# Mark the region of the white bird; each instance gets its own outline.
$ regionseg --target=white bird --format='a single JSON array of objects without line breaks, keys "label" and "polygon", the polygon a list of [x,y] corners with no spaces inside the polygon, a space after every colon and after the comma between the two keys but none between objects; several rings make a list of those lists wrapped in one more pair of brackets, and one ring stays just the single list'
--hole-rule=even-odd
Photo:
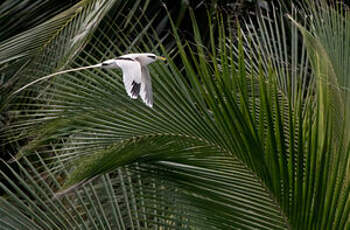
[{"label": "white bird", "polygon": [[153,105],[153,96],[151,79],[147,65],[151,64],[157,60],[166,60],[165,58],[151,53],[133,53],[120,56],[116,58],[104,61],[101,65],[102,68],[120,68],[123,73],[123,79],[124,85],[128,95],[132,98],[137,99],[139,95],[143,101],[147,106],[152,107]]},{"label": "white bird", "polygon": [[159,60],[165,61],[166,58],[156,55],[152,53],[133,53],[120,56],[116,58],[107,60],[101,63],[89,66],[81,67],[73,69],[65,70],[54,73],[37,79],[22,87],[11,94],[12,96],[22,91],[28,87],[40,81],[46,80],[58,75],[66,73],[75,71],[95,68],[99,67],[108,69],[113,68],[120,68],[123,73],[123,80],[126,90],[128,94],[131,98],[136,99],[140,96],[144,103],[150,107],[154,106],[153,105],[153,100],[152,85],[150,75],[148,70],[147,65]]}]

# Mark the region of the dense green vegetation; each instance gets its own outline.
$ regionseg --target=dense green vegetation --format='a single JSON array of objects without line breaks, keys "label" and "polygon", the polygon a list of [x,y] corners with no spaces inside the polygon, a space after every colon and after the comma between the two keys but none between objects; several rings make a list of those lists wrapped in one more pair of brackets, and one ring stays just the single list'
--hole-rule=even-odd
[{"label": "dense green vegetation", "polygon": [[[0,17],[6,22],[0,37],[0,67],[1,71],[0,108],[1,161],[0,168],[0,229],[350,229],[350,223],[350,83],[348,74],[350,70],[350,14],[347,6],[335,2],[313,1],[301,4],[269,3],[262,1],[238,1],[233,4],[228,1],[200,1],[189,4],[185,1],[163,3],[156,1],[85,0],[56,5],[50,1],[27,1],[16,7],[8,0],[0,6]],[[126,95],[120,70],[91,69],[64,74],[31,86],[17,94],[12,93],[35,79],[60,70],[96,64],[110,58],[132,52],[150,52],[167,57],[167,63],[155,63],[150,66],[155,102],[152,110],[139,100],[132,100]],[[31,12],[33,17],[19,16],[18,27],[11,26],[16,12]],[[39,14],[43,9],[49,8],[46,14]]]}]

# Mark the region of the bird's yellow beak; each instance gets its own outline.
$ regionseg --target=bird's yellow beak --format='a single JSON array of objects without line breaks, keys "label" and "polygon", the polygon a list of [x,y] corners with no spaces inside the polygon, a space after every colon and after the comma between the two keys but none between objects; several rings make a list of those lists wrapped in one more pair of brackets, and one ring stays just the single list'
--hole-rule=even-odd
[{"label": "bird's yellow beak", "polygon": [[157,56],[158,61],[159,60],[166,61],[166,58],[161,56]]}]

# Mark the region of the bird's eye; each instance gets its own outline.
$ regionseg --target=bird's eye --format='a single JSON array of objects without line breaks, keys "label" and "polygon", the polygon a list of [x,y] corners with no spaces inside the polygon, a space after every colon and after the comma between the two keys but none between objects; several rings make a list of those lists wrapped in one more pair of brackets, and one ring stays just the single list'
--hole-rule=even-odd
[{"label": "bird's eye", "polygon": [[153,59],[156,59],[156,56],[150,55],[146,56]]}]

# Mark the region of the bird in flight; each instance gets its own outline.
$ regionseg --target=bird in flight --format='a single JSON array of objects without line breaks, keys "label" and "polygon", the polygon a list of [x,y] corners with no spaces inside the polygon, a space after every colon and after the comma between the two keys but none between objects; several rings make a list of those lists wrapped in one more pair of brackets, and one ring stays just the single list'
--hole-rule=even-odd
[{"label": "bird in flight", "polygon": [[120,68],[123,73],[123,80],[125,88],[127,93],[132,99],[136,99],[140,96],[142,100],[147,106],[152,107],[153,105],[153,99],[152,86],[150,74],[147,65],[159,60],[165,61],[165,58],[151,53],[134,53],[130,54],[123,55],[113,59],[107,60],[101,63],[101,67],[109,69],[112,68]]},{"label": "bird in flight", "polygon": [[166,61],[166,58],[156,55],[152,53],[133,53],[129,54],[123,55],[113,59],[110,59],[98,64],[72,69],[60,71],[40,78],[35,80],[24,86],[12,93],[13,96],[28,87],[40,81],[48,79],[57,75],[80,70],[95,68],[99,67],[103,68],[110,69],[118,68],[122,70],[123,74],[123,80],[127,93],[131,98],[136,99],[140,96],[143,101],[147,106],[152,107],[153,105],[153,96],[151,79],[149,71],[146,66],[158,60]]}]

